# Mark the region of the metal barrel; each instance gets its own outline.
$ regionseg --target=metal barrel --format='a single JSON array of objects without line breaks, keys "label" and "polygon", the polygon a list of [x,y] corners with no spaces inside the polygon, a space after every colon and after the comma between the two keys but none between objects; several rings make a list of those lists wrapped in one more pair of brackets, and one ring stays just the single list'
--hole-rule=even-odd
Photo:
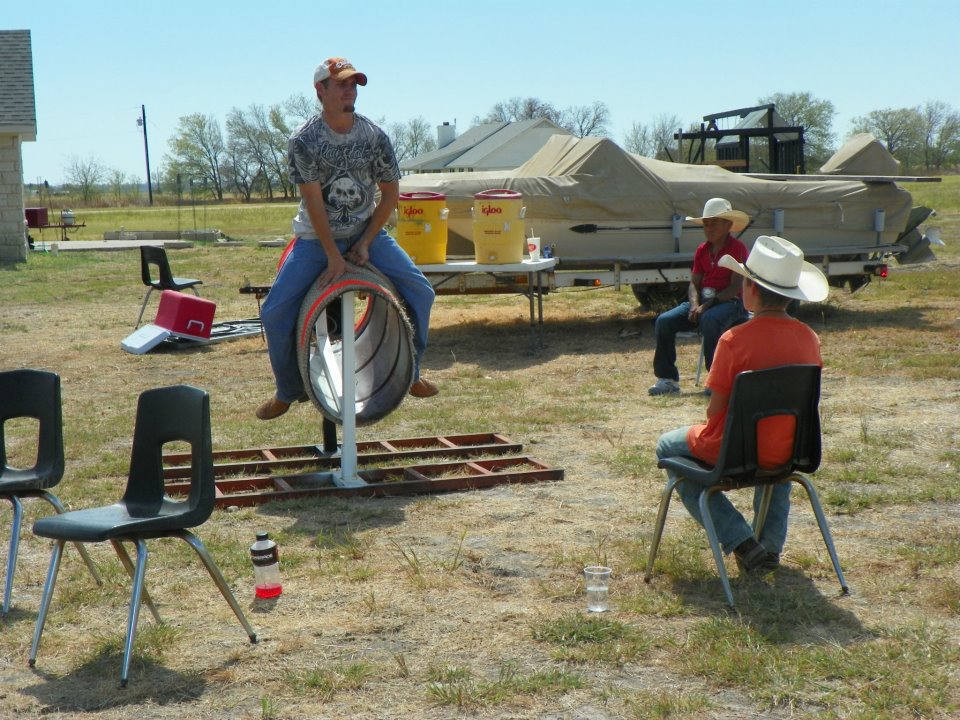
[{"label": "metal barrel", "polygon": [[297,344],[298,362],[307,395],[326,418],[338,424],[343,424],[342,399],[343,395],[341,314],[342,301],[346,293],[354,293],[354,334],[356,398],[356,425],[371,424],[387,416],[401,404],[413,382],[415,365],[412,327],[390,281],[371,266],[362,268],[348,264],[348,272],[329,285],[321,286],[317,280],[306,295],[301,306],[297,327]]}]

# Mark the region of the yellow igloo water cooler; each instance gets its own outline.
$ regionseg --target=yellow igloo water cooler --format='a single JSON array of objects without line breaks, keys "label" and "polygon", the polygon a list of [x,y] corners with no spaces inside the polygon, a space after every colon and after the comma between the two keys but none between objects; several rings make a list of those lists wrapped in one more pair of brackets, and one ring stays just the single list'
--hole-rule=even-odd
[{"label": "yellow igloo water cooler", "polygon": [[521,263],[525,249],[524,224],[525,209],[522,204],[522,193],[504,189],[494,189],[480,192],[474,195],[473,220],[473,239],[475,247],[476,262],[483,264],[502,264]]},{"label": "yellow igloo water cooler", "polygon": [[397,242],[417,265],[446,263],[447,240],[448,236],[447,220],[449,212],[445,204],[446,198],[444,194],[429,192],[400,193],[397,212]]}]

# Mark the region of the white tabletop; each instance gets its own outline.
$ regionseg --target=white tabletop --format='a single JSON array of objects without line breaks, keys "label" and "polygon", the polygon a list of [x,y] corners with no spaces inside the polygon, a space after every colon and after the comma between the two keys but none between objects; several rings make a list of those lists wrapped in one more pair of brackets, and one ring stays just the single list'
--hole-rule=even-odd
[{"label": "white tabletop", "polygon": [[442,264],[435,264],[417,265],[422,273],[440,273],[497,272],[537,272],[553,269],[557,263],[557,258],[542,258],[537,260],[524,259],[521,263],[497,264],[483,264],[470,260],[460,260],[452,261]]}]

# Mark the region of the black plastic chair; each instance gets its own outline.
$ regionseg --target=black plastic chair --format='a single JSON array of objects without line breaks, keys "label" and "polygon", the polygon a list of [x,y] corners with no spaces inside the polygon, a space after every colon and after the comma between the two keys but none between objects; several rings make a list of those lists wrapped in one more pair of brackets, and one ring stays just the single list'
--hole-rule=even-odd
[{"label": "black plastic chair", "polygon": [[[71,512],[37,521],[33,529],[37,535],[52,538],[55,542],[32,643],[29,665],[34,666],[62,555],[65,542],[111,542],[121,561],[133,578],[133,584],[120,684],[127,684],[142,595],[158,622],[159,616],[143,589],[148,554],[146,541],[153,538],[179,537],[193,547],[223,596],[230,605],[252,642],[256,642],[256,636],[217,566],[200,540],[188,530],[204,523],[212,513],[215,497],[209,402],[209,395],[201,389],[181,385],[145,391],[139,398],[129,474],[123,498],[113,505]],[[189,442],[191,458],[191,484],[187,500],[175,500],[165,495],[162,456],[164,443]],[[135,569],[123,544],[126,540],[136,545],[137,559]]]},{"label": "black plastic chair", "polygon": [[[843,592],[848,591],[825,516],[813,484],[802,473],[812,473],[819,467],[821,456],[821,434],[818,408],[820,392],[820,367],[813,365],[791,365],[763,370],[743,372],[735,380],[730,400],[718,462],[714,467],[687,457],[662,458],[657,467],[673,471],[677,478],[668,480],[662,494],[644,581],[650,582],[673,490],[680,483],[687,479],[696,479],[699,484],[708,486],[698,499],[703,522],[729,605],[734,607],[734,600],[708,503],[711,493],[764,486],[759,509],[754,519],[753,528],[755,539],[761,536],[775,484],[797,482],[805,488]],[[762,418],[789,414],[797,419],[792,456],[784,466],[770,470],[760,469],[757,460],[757,425]]]},{"label": "black plastic chair", "polygon": [[[135,327],[139,327],[147,302],[153,290],[168,290],[181,291],[189,288],[199,297],[199,292],[195,286],[203,284],[201,280],[197,279],[174,277],[171,270],[164,247],[143,245],[140,248],[142,282],[148,289],[143,300]],[[157,280],[152,276],[152,266],[157,268]]]},{"label": "black plastic chair", "polygon": [[[28,369],[18,369],[0,373],[0,498],[7,500],[14,506],[2,608],[3,615],[9,612],[14,575],[16,567],[23,510],[21,500],[30,497],[45,500],[59,513],[66,512],[61,502],[49,489],[57,485],[63,477],[65,465],[62,420],[60,376],[50,372]],[[32,418],[38,421],[37,454],[35,463],[31,468],[21,469],[13,468],[8,463],[5,422],[16,418]],[[98,584],[102,581],[90,557],[82,546],[78,545],[81,554]]]}]

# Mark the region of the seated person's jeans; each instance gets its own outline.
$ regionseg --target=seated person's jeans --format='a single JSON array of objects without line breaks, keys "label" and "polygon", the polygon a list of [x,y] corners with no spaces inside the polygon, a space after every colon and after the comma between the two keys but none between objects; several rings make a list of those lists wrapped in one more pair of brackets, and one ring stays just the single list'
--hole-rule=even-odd
[{"label": "seated person's jeans", "polygon": [[744,318],[745,314],[741,301],[737,299],[712,305],[702,316],[699,325],[689,322],[690,303],[686,302],[658,316],[655,323],[656,347],[654,357],[654,372],[656,377],[677,381],[680,377],[676,364],[676,336],[678,332],[699,330],[702,336],[705,363],[707,370],[711,367],[713,358],[719,338],[725,331]]},{"label": "seated person's jeans", "polygon": [[[730,501],[725,492],[712,493],[709,502],[709,508],[723,552],[729,553],[745,540],[754,536],[752,527]],[[775,484],[760,541],[769,552],[781,553],[786,537],[792,483]],[[656,453],[658,459],[680,456],[694,458],[688,446],[686,438],[688,427],[682,427],[662,434],[657,442]],[[699,500],[705,487],[694,481],[685,479],[676,486],[676,491],[690,515],[703,526],[703,521],[700,513]],[[758,511],[764,487],[759,486],[754,489],[754,514]],[[677,476],[668,471],[670,479]]]},{"label": "seated person's jeans", "polygon": [[[298,238],[282,266],[261,309],[261,318],[268,345],[268,352],[276,383],[276,398],[284,402],[293,402],[303,395],[304,390],[297,357],[295,329],[303,299],[315,280],[327,268],[327,257],[319,240]],[[390,235],[382,230],[370,245],[369,262],[392,282],[398,294],[404,302],[414,330],[415,371],[414,380],[419,378],[420,362],[427,346],[429,323],[435,293],[430,283]],[[353,243],[349,240],[336,242],[342,253]]]}]

